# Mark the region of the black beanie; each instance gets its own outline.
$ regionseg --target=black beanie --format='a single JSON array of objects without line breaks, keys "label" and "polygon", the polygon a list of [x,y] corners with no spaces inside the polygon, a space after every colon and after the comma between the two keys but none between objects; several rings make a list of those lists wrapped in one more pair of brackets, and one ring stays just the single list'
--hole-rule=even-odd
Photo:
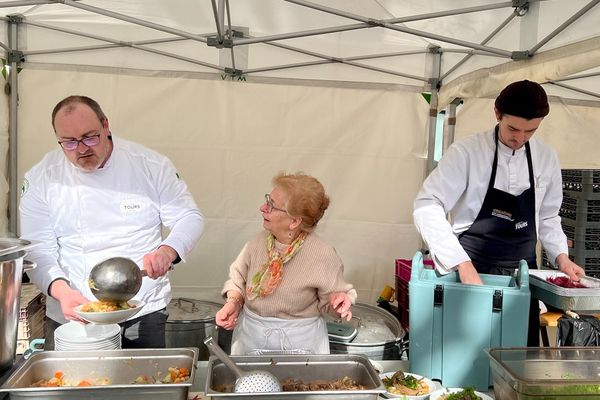
[{"label": "black beanie", "polygon": [[526,80],[511,83],[501,91],[495,102],[496,109],[502,114],[507,114],[528,119],[545,117],[549,112],[549,106],[547,96],[542,86],[537,83]]}]

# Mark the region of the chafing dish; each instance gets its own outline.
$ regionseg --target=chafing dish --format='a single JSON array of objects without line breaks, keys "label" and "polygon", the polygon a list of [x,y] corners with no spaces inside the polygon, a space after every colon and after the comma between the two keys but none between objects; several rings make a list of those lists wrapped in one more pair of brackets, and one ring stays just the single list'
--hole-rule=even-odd
[{"label": "chafing dish", "polygon": [[345,377],[351,378],[358,383],[365,386],[365,390],[336,390],[324,391],[280,392],[259,394],[253,393],[235,393],[218,391],[222,388],[232,388],[236,379],[234,374],[220,361],[212,356],[208,363],[208,374],[206,383],[205,394],[210,397],[219,400],[246,398],[259,399],[287,399],[292,400],[320,398],[329,399],[377,399],[379,395],[385,393],[385,388],[374,368],[367,357],[360,355],[274,355],[264,356],[231,356],[232,360],[243,370],[263,370],[271,373],[281,380],[292,378],[306,382],[323,381],[333,381]]},{"label": "chafing dish", "polygon": [[[187,400],[188,391],[195,377],[195,368],[198,357],[198,348],[181,348],[179,349],[141,349],[74,351],[48,351],[35,353],[18,368],[11,375],[0,388],[0,392],[10,392],[10,399],[91,399],[107,399],[146,400],[150,399]],[[190,377],[185,383],[165,384],[132,384],[136,378],[145,375],[156,378],[167,374],[169,367],[187,368],[190,372]],[[31,387],[35,382],[52,378],[56,371],[61,371],[70,382],[108,380],[108,385],[80,387]]]}]

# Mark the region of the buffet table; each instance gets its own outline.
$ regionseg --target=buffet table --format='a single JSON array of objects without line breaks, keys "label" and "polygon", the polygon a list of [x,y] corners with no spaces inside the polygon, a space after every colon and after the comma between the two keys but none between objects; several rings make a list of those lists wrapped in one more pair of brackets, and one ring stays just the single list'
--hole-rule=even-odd
[{"label": "buffet table", "polygon": [[[208,369],[208,361],[198,361],[197,366],[196,378],[189,392],[189,400],[203,400],[211,398],[204,395],[205,388]],[[409,360],[378,360],[374,362],[375,364],[383,369],[380,373],[393,372],[399,370],[409,371]],[[493,390],[490,387],[490,391],[485,393],[494,398]],[[441,384],[435,380],[436,389],[442,388]]]}]

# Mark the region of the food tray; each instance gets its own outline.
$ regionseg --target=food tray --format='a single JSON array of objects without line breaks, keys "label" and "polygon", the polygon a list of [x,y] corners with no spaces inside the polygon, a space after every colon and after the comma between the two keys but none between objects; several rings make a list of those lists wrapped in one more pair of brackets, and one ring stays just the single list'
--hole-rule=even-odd
[{"label": "food tray", "polygon": [[582,278],[581,282],[590,288],[562,288],[545,280],[550,277],[566,277],[567,275],[561,272],[552,270],[530,270],[530,289],[533,297],[538,299],[546,304],[564,311],[568,310],[586,314],[600,314],[600,279],[589,277]]},{"label": "food tray", "polygon": [[[10,399],[82,399],[165,400],[187,400],[188,391],[194,380],[198,352],[197,348],[182,348],[178,349],[143,349],[74,351],[48,351],[35,353],[16,370],[10,376],[0,388],[0,392],[10,392]],[[190,369],[190,377],[185,383],[167,384],[131,384],[138,376],[145,375],[155,377],[166,374],[169,367],[184,367]],[[62,371],[69,381],[78,382],[85,379],[93,382],[97,379],[109,378],[110,384],[105,386],[71,387],[31,387],[32,384],[42,379],[51,379],[57,371]]]},{"label": "food tray", "polygon": [[379,395],[386,392],[384,385],[368,358],[362,355],[314,355],[283,355],[261,356],[232,356],[231,359],[244,371],[260,370],[270,372],[281,380],[290,378],[302,380],[306,382],[329,380],[336,380],[344,377],[348,377],[365,386],[366,390],[341,390],[267,393],[263,394],[249,393],[227,393],[216,390],[216,388],[225,387],[232,388],[236,380],[235,376],[226,365],[212,356],[208,363],[208,371],[205,392],[206,396],[219,400],[244,398],[253,399],[287,399],[291,400],[320,398],[327,399],[377,399]]},{"label": "food tray", "polygon": [[600,383],[598,376],[600,369],[600,349],[596,347],[566,347],[552,348],[525,347],[521,348],[494,348],[486,350],[491,361],[495,398],[505,400],[557,400],[596,399],[600,398]]}]

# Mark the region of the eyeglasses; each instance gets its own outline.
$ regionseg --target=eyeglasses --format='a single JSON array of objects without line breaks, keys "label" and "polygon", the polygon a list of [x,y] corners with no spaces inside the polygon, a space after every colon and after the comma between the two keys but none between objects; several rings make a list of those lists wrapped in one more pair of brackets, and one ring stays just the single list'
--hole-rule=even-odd
[{"label": "eyeglasses", "polygon": [[279,208],[274,205],[272,200],[269,194],[265,194],[265,203],[267,207],[267,212],[270,213],[274,210],[280,211],[286,213],[287,213],[287,210],[280,208]]},{"label": "eyeglasses", "polygon": [[57,141],[62,147],[63,149],[71,151],[77,149],[80,143],[84,143],[83,144],[88,147],[93,147],[99,144],[100,140],[100,133],[92,136],[88,136],[81,139],[75,139],[63,141]]}]

